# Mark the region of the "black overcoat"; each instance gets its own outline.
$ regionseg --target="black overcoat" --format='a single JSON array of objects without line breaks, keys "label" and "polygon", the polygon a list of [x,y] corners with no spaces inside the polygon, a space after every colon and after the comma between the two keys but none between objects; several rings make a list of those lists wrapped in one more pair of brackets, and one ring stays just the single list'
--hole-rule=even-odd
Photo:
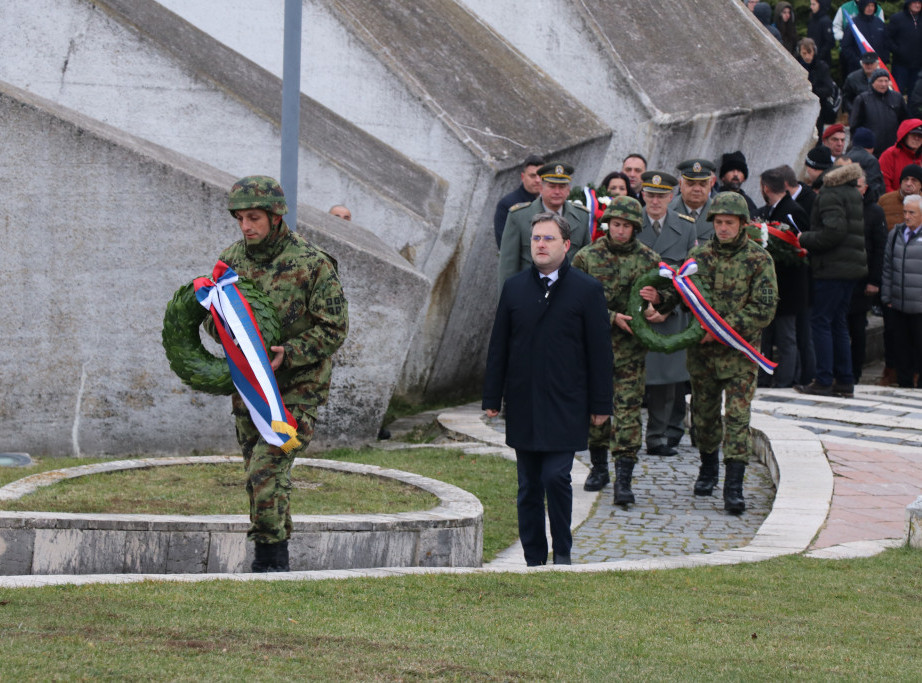
[{"label": "black overcoat", "polygon": [[489,346],[482,404],[484,410],[500,410],[504,396],[506,403],[506,444],[518,450],[558,452],[584,450],[587,446],[590,414],[611,415],[613,393],[611,336],[607,306],[602,286],[597,280],[570,266],[566,259],[560,267],[558,280],[547,293],[534,265],[510,278],[504,284],[497,309]]}]

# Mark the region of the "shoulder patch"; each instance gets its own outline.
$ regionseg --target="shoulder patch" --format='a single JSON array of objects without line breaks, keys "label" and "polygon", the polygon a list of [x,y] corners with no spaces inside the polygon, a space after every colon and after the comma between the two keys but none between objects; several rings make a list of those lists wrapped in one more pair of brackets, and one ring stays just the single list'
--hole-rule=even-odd
[{"label": "shoulder patch", "polygon": [[509,213],[519,210],[528,206],[530,206],[531,202],[522,202],[513,205],[509,209]]},{"label": "shoulder patch", "polygon": [[586,207],[581,204],[576,204],[568,200],[567,202],[570,207],[574,209],[576,209],[588,214],[589,211],[587,207]]},{"label": "shoulder patch", "polygon": [[689,222],[694,223],[696,222],[696,219],[693,217],[685,214],[679,213],[675,214],[681,218]]}]

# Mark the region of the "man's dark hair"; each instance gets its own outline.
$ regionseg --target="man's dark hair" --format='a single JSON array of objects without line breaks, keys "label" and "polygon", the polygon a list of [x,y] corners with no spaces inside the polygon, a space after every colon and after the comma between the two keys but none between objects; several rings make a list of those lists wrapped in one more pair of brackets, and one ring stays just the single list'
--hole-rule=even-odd
[{"label": "man's dark hair", "polygon": [[788,165],[783,165],[776,168],[780,172],[783,180],[786,186],[796,187],[799,183],[794,169]]},{"label": "man's dark hair", "polygon": [[571,229],[567,220],[562,216],[556,213],[548,212],[541,212],[532,216],[531,223],[531,227],[540,222],[554,222],[559,229],[562,238],[565,242],[571,239]]},{"label": "man's dark hair", "polygon": [[765,171],[761,174],[760,179],[761,183],[767,187],[770,192],[777,194],[784,194],[786,190],[784,175],[780,168],[773,168]]},{"label": "man's dark hair", "polygon": [[638,153],[628,153],[622,161],[622,165],[628,158],[637,158],[641,159],[646,167],[648,163],[646,159],[642,154]]},{"label": "man's dark hair", "polygon": [[545,162],[544,158],[538,155],[532,154],[526,157],[522,165],[523,170],[530,166],[543,166]]}]

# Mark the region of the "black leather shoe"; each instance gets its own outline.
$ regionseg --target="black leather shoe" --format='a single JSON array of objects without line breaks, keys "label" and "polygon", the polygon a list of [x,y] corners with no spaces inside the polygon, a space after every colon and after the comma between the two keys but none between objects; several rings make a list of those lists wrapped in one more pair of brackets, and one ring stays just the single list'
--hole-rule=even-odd
[{"label": "black leather shoe", "polygon": [[554,552],[553,563],[556,565],[571,565],[571,560],[569,555],[558,555]]},{"label": "black leather shoe", "polygon": [[661,456],[675,456],[678,452],[673,448],[666,444],[660,444],[653,447],[648,447],[646,452],[650,455]]},{"label": "black leather shoe", "polygon": [[677,447],[681,441],[682,437],[681,436],[677,437],[669,437],[667,440],[667,446],[671,448]]}]

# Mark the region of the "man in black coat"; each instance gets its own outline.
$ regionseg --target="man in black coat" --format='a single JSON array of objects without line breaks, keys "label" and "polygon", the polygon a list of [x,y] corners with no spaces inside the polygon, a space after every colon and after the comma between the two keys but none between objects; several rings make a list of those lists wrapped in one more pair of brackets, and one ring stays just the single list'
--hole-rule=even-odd
[{"label": "man in black coat", "polygon": [[502,235],[510,208],[516,204],[533,202],[539,195],[541,183],[541,179],[538,173],[539,168],[545,164],[543,157],[535,155],[529,155],[524,161],[520,177],[521,181],[519,187],[501,198],[496,207],[494,215],[494,233],[498,249],[500,247]]},{"label": "man in black coat", "polygon": [[[775,387],[786,388],[798,383],[800,363],[796,321],[798,316],[806,310],[809,294],[808,268],[806,262],[799,265],[776,264],[775,268],[778,286],[779,300],[775,316],[770,325],[763,330],[761,350],[764,355],[779,363],[770,383]],[[766,170],[760,177],[761,191],[767,204],[758,211],[761,220],[786,224],[798,234],[809,228],[809,217],[801,206],[791,197],[786,188],[784,171],[780,168]],[[769,381],[767,375],[760,374],[760,382],[766,385]]]},{"label": "man in black coat", "polygon": [[516,450],[518,478],[517,502],[519,533],[528,566],[544,565],[547,561],[548,545],[545,530],[545,493],[555,564],[570,564],[572,499],[571,470],[575,451],[587,448],[589,424],[601,425],[611,413],[613,360],[609,316],[603,287],[597,280],[571,267],[565,257],[570,246],[570,225],[558,214],[542,212],[532,217],[532,266],[509,278],[504,284],[498,305],[488,352],[482,406],[490,418],[498,416],[504,397],[506,402],[506,444]]},{"label": "man in black coat", "polygon": [[901,94],[890,89],[890,77],[885,69],[876,69],[870,78],[870,89],[858,96],[854,102],[849,120],[849,126],[852,131],[862,126],[869,129],[874,133],[875,140],[874,155],[879,158],[883,151],[897,142],[897,130],[900,123],[907,118],[907,109]]}]

